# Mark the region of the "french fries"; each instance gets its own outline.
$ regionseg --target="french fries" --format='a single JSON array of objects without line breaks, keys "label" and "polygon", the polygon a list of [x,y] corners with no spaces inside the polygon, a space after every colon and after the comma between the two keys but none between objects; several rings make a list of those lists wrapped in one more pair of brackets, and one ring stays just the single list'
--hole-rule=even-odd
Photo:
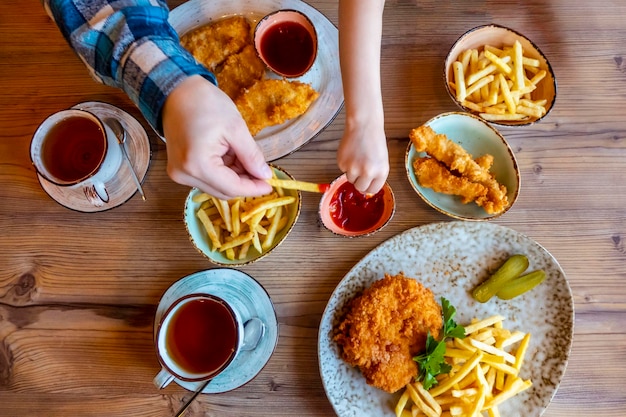
[{"label": "french fries", "polygon": [[496,315],[480,320],[474,320],[465,327],[466,335],[464,339],[454,338],[446,342],[447,346],[445,357],[447,362],[452,368],[451,373],[438,376],[438,384],[426,391],[420,382],[409,383],[396,404],[395,413],[397,417],[411,416],[444,417],[471,417],[500,416],[499,405],[532,386],[532,381],[523,379],[519,375],[530,341],[530,333],[506,330],[502,325],[504,316]]},{"label": "french fries", "polygon": [[251,250],[261,253],[271,248],[281,230],[286,227],[290,214],[290,210],[294,210],[293,206],[297,201],[296,197],[286,194],[280,187],[274,187],[274,191],[268,195],[250,198],[237,198],[227,201],[216,198],[205,193],[199,193],[193,196],[192,201],[201,204],[196,214],[207,234],[211,251],[223,252],[228,260],[243,260],[249,255]]},{"label": "french fries", "polygon": [[536,89],[539,82],[545,78],[547,74],[546,70],[540,67],[539,60],[526,57],[520,42],[516,40],[514,44],[501,49],[486,45],[482,48],[464,50],[452,65],[450,87],[458,101],[465,107],[477,113],[487,121],[530,121],[538,119],[545,115],[547,100],[537,100],[532,98],[532,94]]}]

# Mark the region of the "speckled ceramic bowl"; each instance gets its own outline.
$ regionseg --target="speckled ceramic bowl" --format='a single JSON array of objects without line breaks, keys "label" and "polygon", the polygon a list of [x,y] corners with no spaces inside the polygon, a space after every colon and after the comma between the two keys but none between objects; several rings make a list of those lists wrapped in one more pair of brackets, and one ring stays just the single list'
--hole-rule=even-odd
[{"label": "speckled ceramic bowl", "polygon": [[502,135],[492,126],[477,116],[467,113],[452,112],[440,114],[425,123],[437,133],[444,134],[452,141],[459,144],[470,154],[475,158],[488,153],[494,157],[494,161],[490,171],[498,182],[507,188],[508,205],[502,212],[495,214],[489,214],[483,208],[472,202],[464,204],[458,196],[436,192],[430,188],[424,187],[417,180],[413,164],[416,158],[427,156],[422,152],[417,152],[412,142],[407,148],[405,155],[405,167],[410,184],[421,198],[430,206],[441,213],[456,219],[474,221],[482,221],[494,219],[506,213],[514,204],[518,196],[521,185],[521,178],[516,159],[512,150]]},{"label": "speckled ceramic bowl", "polygon": [[[452,221],[427,225],[410,229],[389,239],[371,251],[350,270],[335,288],[324,311],[319,327],[318,354],[321,377],[326,394],[338,417],[395,417],[394,407],[401,393],[391,394],[368,385],[360,371],[343,361],[339,347],[333,339],[335,327],[348,310],[350,301],[386,273],[395,275],[401,272],[407,277],[414,278],[433,291],[436,300],[446,297],[457,310],[455,319],[460,325],[468,324],[474,317],[479,319],[498,314],[505,318],[503,325],[508,329],[531,333],[530,343],[519,376],[532,381],[532,387],[499,405],[500,415],[512,417],[541,416],[556,393],[567,366],[574,332],[574,305],[571,291],[564,272],[555,258],[536,241],[514,230],[489,222]],[[502,300],[495,297],[487,303],[480,303],[471,298],[471,289],[480,283],[509,256],[516,253],[524,253],[530,261],[529,270],[542,269],[546,272],[546,280],[531,291],[511,300]]]},{"label": "speckled ceramic bowl", "polygon": [[524,56],[538,60],[541,68],[547,71],[546,77],[538,83],[536,88],[531,94],[532,100],[547,99],[546,112],[542,117],[531,117],[527,120],[509,121],[494,121],[490,122],[498,125],[509,126],[523,126],[532,124],[544,118],[553,108],[557,94],[557,82],[552,68],[547,58],[535,44],[525,36],[509,28],[494,24],[489,24],[471,29],[462,35],[454,44],[447,55],[444,66],[444,77],[446,89],[454,102],[463,110],[477,115],[480,113],[464,105],[458,101],[454,89],[449,85],[454,79],[452,68],[453,62],[457,61],[462,52],[469,49],[481,49],[486,45],[501,48],[512,45],[517,39],[521,44]]},{"label": "speckled ceramic bowl", "polygon": [[[251,247],[248,251],[247,255],[242,259],[231,260],[226,257],[225,253],[212,249],[208,235],[202,223],[198,217],[197,212],[200,207],[201,203],[195,202],[194,197],[202,193],[199,189],[193,188],[188,195],[185,203],[184,212],[184,222],[191,242],[196,249],[213,263],[222,266],[240,266],[249,264],[258,261],[270,253],[284,241],[296,223],[301,210],[301,195],[300,191],[294,190],[283,190],[286,195],[291,195],[296,198],[296,202],[287,206],[288,210],[287,216],[288,220],[286,225],[277,233],[273,241],[272,245],[261,253]],[[278,178],[294,180],[294,178],[283,169],[274,165],[270,165]]]},{"label": "speckled ceramic bowl", "polygon": [[[323,195],[320,201],[319,208],[319,216],[324,227],[335,234],[347,237],[358,237],[371,235],[382,229],[391,219],[395,212],[395,198],[392,190],[387,182],[383,187],[379,202],[383,205],[381,214],[375,222],[368,222],[368,227],[355,229],[344,227],[335,220],[337,207],[336,200],[338,197],[338,193],[343,186],[348,183],[347,176],[343,174],[332,182],[329,188]],[[343,219],[349,222],[350,219]],[[368,215],[365,211],[363,215]]]}]

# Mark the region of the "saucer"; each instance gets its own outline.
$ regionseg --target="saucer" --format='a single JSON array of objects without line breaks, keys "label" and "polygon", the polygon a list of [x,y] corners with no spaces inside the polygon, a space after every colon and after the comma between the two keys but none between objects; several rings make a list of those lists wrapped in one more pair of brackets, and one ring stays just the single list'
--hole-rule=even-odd
[{"label": "saucer", "polygon": [[[248,351],[241,351],[232,363],[201,392],[206,393],[220,393],[232,390],[244,385],[251,380],[262,370],[269,360],[277,344],[278,338],[278,324],[275,310],[267,292],[254,278],[236,269],[224,268],[214,268],[194,273],[183,278],[171,285],[162,296],[156,312],[154,330],[156,336],[157,325],[160,321],[162,316],[170,305],[182,295],[190,293],[207,293],[217,295],[225,300],[239,311],[244,322],[253,317],[259,317],[265,324],[265,333],[255,349]],[[173,379],[177,384],[190,391],[195,391],[203,382],[189,382]]]},{"label": "saucer", "polygon": [[[127,163],[122,161],[118,173],[105,184],[109,193],[109,202],[99,207],[92,205],[86,198],[81,188],[62,187],[50,182],[38,174],[39,182],[46,193],[60,204],[70,209],[82,212],[97,212],[112,209],[126,202],[137,192],[137,188],[132,179],[130,169]],[[127,131],[126,147],[133,167],[141,183],[147,173],[151,156],[150,142],[146,132],[139,122],[129,114],[117,107],[106,103],[90,101],[77,104],[71,108],[92,112],[100,118],[114,117],[121,121]]]}]

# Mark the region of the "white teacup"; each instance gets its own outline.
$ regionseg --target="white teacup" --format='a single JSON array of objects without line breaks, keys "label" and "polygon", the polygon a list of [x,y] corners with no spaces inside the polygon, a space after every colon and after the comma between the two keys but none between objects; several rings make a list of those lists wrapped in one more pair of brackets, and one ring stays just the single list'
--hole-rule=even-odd
[{"label": "white teacup", "polygon": [[39,174],[48,181],[62,187],[70,187],[83,190],[85,196],[90,203],[97,207],[104,206],[109,200],[109,192],[104,184],[119,171],[122,160],[122,153],[113,131],[93,113],[77,109],[67,109],[53,114],[43,121],[34,134],[31,143],[30,154],[33,165]]},{"label": "white teacup", "polygon": [[175,301],[162,316],[155,335],[156,353],[162,368],[153,381],[155,386],[162,389],[175,379],[192,382],[203,381],[214,378],[226,369],[244,347],[244,331],[250,331],[250,327],[255,327],[255,331],[263,331],[263,323],[256,317],[246,323],[256,320],[261,327],[245,325],[239,313],[223,299],[212,294],[194,293],[185,295]]}]

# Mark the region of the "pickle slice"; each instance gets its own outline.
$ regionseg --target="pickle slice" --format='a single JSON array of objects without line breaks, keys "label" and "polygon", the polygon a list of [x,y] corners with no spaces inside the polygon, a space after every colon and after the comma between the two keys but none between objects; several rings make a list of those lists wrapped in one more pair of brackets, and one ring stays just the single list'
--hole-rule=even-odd
[{"label": "pickle slice", "polygon": [[508,300],[518,296],[532,289],[544,281],[546,274],[544,270],[536,270],[506,283],[496,294],[499,299]]},{"label": "pickle slice", "polygon": [[473,290],[472,295],[474,299],[482,303],[486,302],[490,299],[508,282],[520,276],[529,266],[529,262],[526,256],[521,254],[515,254],[508,258],[498,270],[485,281]]}]

